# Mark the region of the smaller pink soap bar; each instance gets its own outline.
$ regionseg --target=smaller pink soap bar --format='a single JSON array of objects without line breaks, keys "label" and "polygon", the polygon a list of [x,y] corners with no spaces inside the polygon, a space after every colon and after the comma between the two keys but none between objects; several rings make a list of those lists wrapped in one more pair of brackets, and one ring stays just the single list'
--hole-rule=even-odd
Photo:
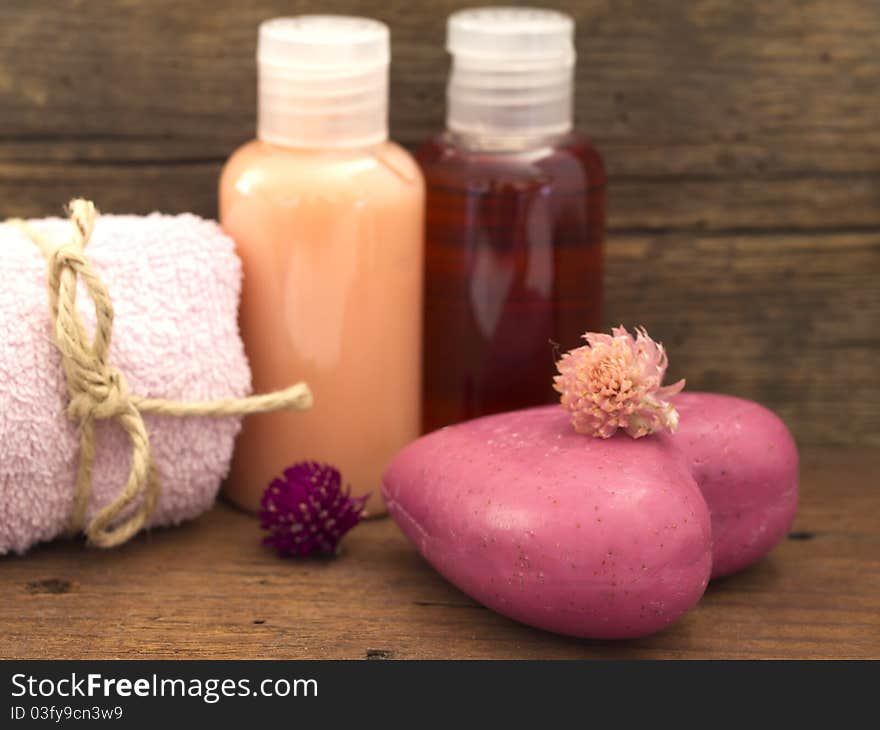
[{"label": "smaller pink soap bar", "polygon": [[398,455],[384,474],[383,494],[393,517],[427,560],[452,583],[483,604],[511,618],[547,630],[580,637],[619,638],[643,636],[667,627],[701,598],[711,571],[711,536],[709,511],[684,457],[666,434],[635,440],[621,434],[607,440],[585,437],[572,431],[567,413],[555,406],[490,416],[443,429],[413,442]]},{"label": "smaller pink soap bar", "polygon": [[720,394],[684,392],[671,399],[679,414],[679,428],[671,439],[687,458],[691,471],[700,487],[711,512],[713,539],[713,578],[730,574],[753,564],[771,550],[787,533],[795,516],[798,500],[798,452],[791,434],[778,416],[755,402]]}]

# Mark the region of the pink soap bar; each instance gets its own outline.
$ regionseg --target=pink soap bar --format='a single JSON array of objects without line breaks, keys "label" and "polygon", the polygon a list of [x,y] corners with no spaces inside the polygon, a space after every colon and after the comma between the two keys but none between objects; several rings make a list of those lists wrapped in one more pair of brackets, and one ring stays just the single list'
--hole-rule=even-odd
[{"label": "pink soap bar", "polygon": [[785,425],[774,413],[754,402],[725,395],[685,392],[674,397],[673,402],[679,413],[680,425],[672,440],[683,452],[710,508],[713,538],[713,578],[729,574],[751,565],[765,555],[787,534],[795,515],[798,499],[798,454],[794,440]]},{"label": "pink soap bar", "polygon": [[384,474],[383,491],[390,513],[428,561],[452,583],[483,604],[511,618],[547,630],[580,637],[621,638],[642,636],[665,628],[699,600],[709,579],[712,558],[709,511],[684,457],[667,435],[655,435],[635,441],[622,433],[606,441],[575,434],[563,409],[553,406],[486,417],[437,431],[412,443],[398,455]]}]

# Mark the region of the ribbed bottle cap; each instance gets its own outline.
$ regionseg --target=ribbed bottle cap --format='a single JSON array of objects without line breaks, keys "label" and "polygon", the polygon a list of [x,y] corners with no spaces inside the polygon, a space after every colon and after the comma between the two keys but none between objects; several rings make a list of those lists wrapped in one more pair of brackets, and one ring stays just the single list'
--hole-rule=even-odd
[{"label": "ribbed bottle cap", "polygon": [[452,14],[448,19],[447,34],[447,50],[454,55],[513,61],[545,60],[549,62],[570,63],[574,57],[573,35],[574,23],[571,17],[557,11],[535,8],[502,7],[469,8]]},{"label": "ribbed bottle cap", "polygon": [[545,136],[570,131],[572,124],[573,74],[576,55],[574,48],[574,22],[569,16],[552,10],[534,8],[486,7],[459,11],[449,17],[447,28],[447,49],[453,56],[448,92],[447,127],[453,131],[486,140]]},{"label": "ribbed bottle cap", "polygon": [[388,68],[390,60],[389,30],[383,23],[367,18],[327,15],[307,15],[266,21],[260,25],[257,57],[259,82],[258,137],[268,142],[295,147],[349,147],[373,144],[387,140]]}]

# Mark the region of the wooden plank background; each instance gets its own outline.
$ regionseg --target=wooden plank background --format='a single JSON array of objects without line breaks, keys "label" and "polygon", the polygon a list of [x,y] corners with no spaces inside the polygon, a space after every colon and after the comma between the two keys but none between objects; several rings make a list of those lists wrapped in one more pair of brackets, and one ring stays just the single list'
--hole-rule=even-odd
[{"label": "wooden plank background", "polygon": [[[609,243],[607,249],[607,324],[644,324],[670,348],[672,377],[686,376],[692,389],[709,388],[754,398],[779,411],[803,444],[880,444],[880,85],[880,3],[873,0],[568,0],[554,4],[578,19],[577,118],[605,155],[610,177]],[[393,29],[392,135],[411,148],[442,127],[444,87],[448,63],[443,49],[444,17],[467,2],[255,0],[4,0],[0,8],[0,217],[56,214],[72,195],[90,195],[105,212],[190,211],[214,217],[216,180],[225,156],[254,133],[256,24],[269,17],[302,12],[346,12],[380,17]]]}]

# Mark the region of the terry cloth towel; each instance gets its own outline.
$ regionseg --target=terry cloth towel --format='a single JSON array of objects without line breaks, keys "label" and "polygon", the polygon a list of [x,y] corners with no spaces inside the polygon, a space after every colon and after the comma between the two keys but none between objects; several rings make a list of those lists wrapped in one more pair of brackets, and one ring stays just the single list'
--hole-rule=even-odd
[{"label": "terry cloth towel", "polygon": [[[242,271],[232,243],[216,223],[191,215],[155,215],[101,215],[85,252],[106,286],[114,306],[115,316],[109,361],[125,375],[131,392],[140,396],[181,400],[209,400],[224,397],[241,397],[250,394],[250,373],[236,323]],[[67,531],[74,495],[79,445],[77,426],[65,416],[67,396],[60,355],[53,343],[47,289],[47,263],[37,248],[16,226],[0,224],[0,543],[0,554],[25,551],[38,542],[54,539]],[[161,496],[147,526],[173,525],[201,514],[211,506],[228,469],[240,417],[175,417],[143,415],[161,482]],[[125,434],[114,421],[98,421],[95,432],[96,446],[92,494],[86,520],[90,520],[120,492],[128,475],[131,446]],[[61,244],[70,240],[70,221],[56,218],[27,222],[36,231]],[[88,328],[94,327],[94,309],[82,284],[76,301]]]}]

